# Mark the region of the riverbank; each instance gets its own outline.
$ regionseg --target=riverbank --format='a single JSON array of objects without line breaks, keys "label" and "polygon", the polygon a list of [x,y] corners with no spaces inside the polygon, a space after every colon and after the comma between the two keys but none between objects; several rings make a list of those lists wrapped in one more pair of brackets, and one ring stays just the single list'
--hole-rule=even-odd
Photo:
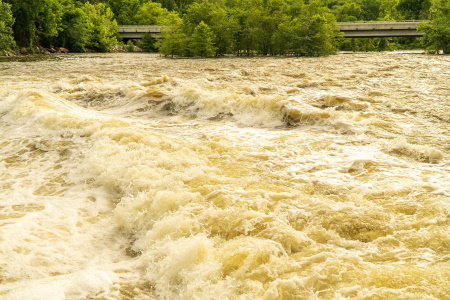
[{"label": "riverbank", "polygon": [[23,47],[19,49],[16,51],[9,51],[3,54],[2,56],[16,56],[20,55],[39,54],[50,54],[59,53],[57,54],[64,53],[70,53],[69,49],[62,47],[56,47],[48,48],[40,46],[36,46],[29,48]]},{"label": "riverbank", "polygon": [[[46,55],[55,54],[64,54],[72,52],[68,49],[63,47],[56,47],[48,48],[40,46],[36,46],[29,48],[23,47],[16,51],[9,51],[0,55],[1,56],[16,56],[25,55],[42,54]],[[138,46],[134,45],[130,46],[131,45],[121,45],[119,44],[112,47],[112,51],[110,51],[114,53],[139,52],[144,52],[144,50]],[[97,52],[93,50],[87,49],[87,53],[104,53],[102,52]]]}]

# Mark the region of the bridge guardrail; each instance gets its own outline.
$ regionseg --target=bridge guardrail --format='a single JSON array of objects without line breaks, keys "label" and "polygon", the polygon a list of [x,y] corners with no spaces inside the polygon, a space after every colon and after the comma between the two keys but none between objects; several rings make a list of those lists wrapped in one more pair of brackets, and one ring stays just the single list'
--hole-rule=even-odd
[{"label": "bridge guardrail", "polygon": [[[340,22],[336,23],[340,26],[340,31],[344,33],[343,37],[349,38],[368,37],[400,37],[404,36],[411,37],[416,37],[423,36],[422,32],[417,31],[418,24],[422,22],[426,22],[429,20],[395,20],[391,21],[371,21],[349,22]],[[150,33],[153,37],[157,38],[161,36],[161,29],[169,26],[147,25],[118,25],[118,31],[122,38],[129,39],[142,38],[145,33]]]},{"label": "bridge guardrail", "polygon": [[378,24],[391,23],[418,23],[427,22],[431,20],[389,20],[391,21],[388,20],[384,21],[361,21],[343,22],[337,22],[337,24],[364,24],[368,23],[369,24],[374,23]]}]

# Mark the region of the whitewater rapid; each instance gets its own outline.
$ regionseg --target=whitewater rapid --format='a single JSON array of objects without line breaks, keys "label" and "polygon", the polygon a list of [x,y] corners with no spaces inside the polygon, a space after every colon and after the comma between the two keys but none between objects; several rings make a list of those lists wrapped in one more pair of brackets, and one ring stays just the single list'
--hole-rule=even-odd
[{"label": "whitewater rapid", "polygon": [[0,72],[0,299],[450,299],[450,87],[450,57],[412,52],[340,54],[322,58],[258,58],[168,59],[152,54],[74,54],[43,57],[1,58]]}]

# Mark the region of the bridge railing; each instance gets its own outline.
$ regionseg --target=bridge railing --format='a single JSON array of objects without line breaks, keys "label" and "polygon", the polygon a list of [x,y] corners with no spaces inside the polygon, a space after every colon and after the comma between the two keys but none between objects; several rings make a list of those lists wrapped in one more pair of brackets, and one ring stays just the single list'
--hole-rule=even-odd
[{"label": "bridge railing", "polygon": [[[338,22],[340,29],[344,33],[342,36],[347,38],[370,37],[399,37],[403,36],[412,37],[424,36],[422,32],[417,31],[418,23],[425,22],[428,20],[394,20],[392,21],[370,21],[348,22]],[[118,33],[125,39],[130,39],[143,38],[145,34],[149,33],[152,37],[157,38],[161,37],[161,29],[168,26],[148,25],[118,25]]]},{"label": "bridge railing", "polygon": [[157,27],[163,27],[159,25],[118,25],[119,28],[135,28],[133,27],[140,28]]},{"label": "bridge railing", "polygon": [[149,32],[158,33],[166,26],[152,25],[118,25],[118,32]]},{"label": "bridge railing", "polygon": [[383,24],[388,23],[386,24],[393,23],[420,23],[427,22],[430,20],[388,20],[384,21],[360,21],[342,22],[336,22],[339,24]]}]

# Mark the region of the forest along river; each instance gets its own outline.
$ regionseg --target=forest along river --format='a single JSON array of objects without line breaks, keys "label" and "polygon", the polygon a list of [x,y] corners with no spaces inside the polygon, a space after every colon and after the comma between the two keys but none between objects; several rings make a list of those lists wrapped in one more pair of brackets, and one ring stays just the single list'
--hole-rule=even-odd
[{"label": "forest along river", "polygon": [[153,54],[93,54],[4,59],[0,63],[0,299],[421,299],[450,299],[450,56],[392,52],[388,53],[341,54],[323,58],[261,58],[167,59]]}]

